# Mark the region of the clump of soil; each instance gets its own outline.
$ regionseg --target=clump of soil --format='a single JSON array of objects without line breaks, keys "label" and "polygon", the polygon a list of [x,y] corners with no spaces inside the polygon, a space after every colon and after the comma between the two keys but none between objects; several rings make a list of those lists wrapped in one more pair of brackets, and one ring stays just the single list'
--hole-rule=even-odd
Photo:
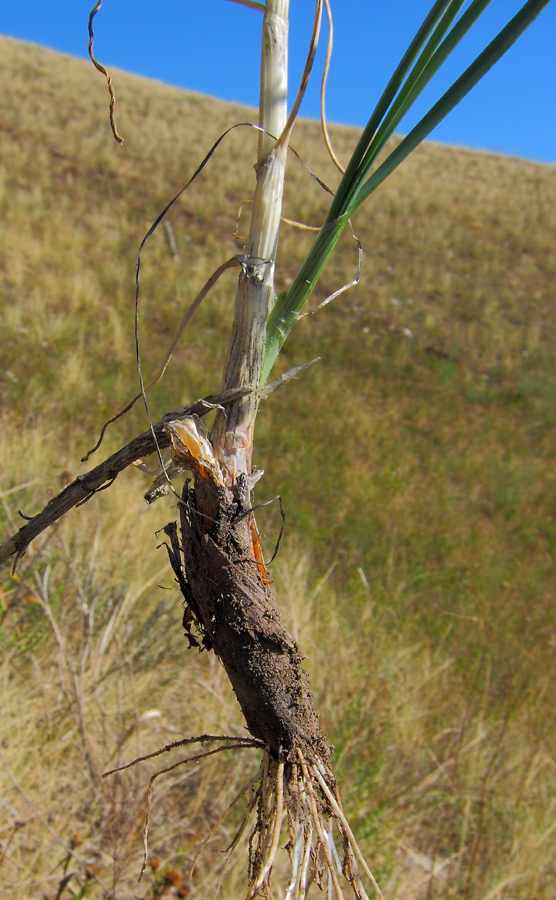
[{"label": "clump of soil", "polygon": [[180,505],[180,535],[176,522],[164,529],[170,539],[170,558],[186,603],[184,623],[194,643],[191,626],[194,622],[199,635],[199,643],[215,651],[225,668],[243,712],[250,734],[268,745],[277,758],[285,755],[294,758],[298,747],[309,760],[316,755],[328,763],[332,751],[322,734],[299,648],[281,620],[266,570],[254,555],[249,492],[245,484],[239,484],[237,494],[205,477],[196,477],[194,489],[186,482]]}]

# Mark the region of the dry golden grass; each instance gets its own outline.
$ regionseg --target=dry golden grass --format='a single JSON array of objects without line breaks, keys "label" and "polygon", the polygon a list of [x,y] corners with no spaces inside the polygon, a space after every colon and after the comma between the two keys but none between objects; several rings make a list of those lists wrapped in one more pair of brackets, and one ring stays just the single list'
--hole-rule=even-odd
[{"label": "dry golden grass", "polygon": [[[555,285],[556,169],[429,144],[421,148],[359,214],[354,226],[366,250],[362,285],[314,318],[304,320],[284,349],[283,369],[321,354],[324,361],[268,401],[261,413],[256,456],[266,471],[257,499],[284,494],[289,532],[274,572],[281,606],[305,653],[348,811],[388,899],[455,898],[482,900],[552,900],[556,890],[554,575]],[[1,578],[0,897],[102,897],[102,887],[85,873],[84,862],[116,897],[214,896],[217,863],[241,813],[220,827],[191,879],[188,872],[199,842],[258,763],[250,751],[223,755],[159,779],[152,816],[151,854],[161,862],[138,886],[147,780],[167,756],[102,782],[104,769],[196,732],[242,733],[242,719],[220,669],[207,654],[184,653],[179,600],[166,561],[154,532],[174,515],[168,500],[144,509],[145,475],[132,471],[38,541],[16,580],[4,569]],[[227,125],[253,117],[239,108],[116,73],[122,150],[110,142],[103,80],[86,64],[1,38],[0,271],[2,334],[0,477],[3,537],[20,507],[30,515],[83,468],[79,461],[106,419],[136,391],[133,345],[133,273],[137,246],[149,225]],[[237,210],[250,193],[256,136],[245,129],[232,133],[200,180],[169,214],[180,257],[174,260],[161,229],[144,253],[140,334],[147,377],[156,370],[186,305],[218,264],[242,247],[233,237]],[[217,389],[231,315],[233,276],[227,274],[201,310],[152,402],[154,416]],[[287,215],[317,223],[327,199],[293,159],[287,183]],[[306,162],[333,185],[335,175],[318,143],[318,125],[302,122],[293,141]],[[348,238],[325,272],[321,296],[354,276],[356,256]],[[279,287],[292,278],[309,238],[286,228],[280,252]],[[146,427],[139,409],[108,433],[106,453]],[[221,885],[224,900],[241,895],[243,860],[236,858]],[[357,136],[353,130],[334,130],[335,144],[344,159]],[[265,512],[268,547],[276,537],[280,516]]]}]

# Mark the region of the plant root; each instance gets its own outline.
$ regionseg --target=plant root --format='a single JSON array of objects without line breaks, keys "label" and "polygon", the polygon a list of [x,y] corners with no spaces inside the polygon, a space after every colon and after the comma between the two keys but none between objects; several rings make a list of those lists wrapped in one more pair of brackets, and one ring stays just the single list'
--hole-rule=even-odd
[{"label": "plant root", "polygon": [[[313,882],[322,889],[327,885],[328,897],[344,900],[346,889],[358,900],[369,900],[356,862],[359,857],[362,868],[377,896],[384,900],[382,893],[358,846],[342,809],[335,779],[331,769],[318,757],[306,758],[298,748],[296,762],[284,758],[277,760],[270,750],[266,748],[260,772],[260,779],[254,799],[240,829],[244,831],[248,819],[256,806],[256,817],[249,836],[248,886],[246,900],[261,896],[269,900],[280,895],[286,900],[305,900]],[[279,892],[272,889],[271,881],[285,824],[288,839],[285,846],[289,859],[287,883]],[[333,823],[338,829],[341,845],[340,851],[334,843]]]},{"label": "plant root", "polygon": [[[266,570],[254,547],[251,492],[247,477],[241,477],[233,488],[228,487],[218,463],[209,458],[209,451],[186,445],[175,427],[171,433],[173,462],[187,464],[194,474],[194,489],[186,482],[179,505],[180,521],[165,526],[169,558],[185,603],[184,626],[191,645],[214,651],[224,667],[242,709],[253,742],[264,749],[259,775],[250,781],[251,796],[242,822],[227,850],[223,871],[244,835],[248,834],[247,900],[261,896],[273,900],[272,878],[277,870],[282,883],[286,858],[278,852],[285,837],[290,867],[280,894],[287,900],[306,900],[312,885],[327,888],[329,900],[344,900],[347,891],[358,900],[368,900],[358,865],[379,898],[383,896],[358,847],[344,813],[329,763],[332,751],[321,730],[299,648],[281,620]],[[245,789],[235,796],[230,810],[245,793]],[[334,840],[333,822],[338,835],[338,849]]]},{"label": "plant root", "polygon": [[[192,874],[203,851],[230,813],[244,796],[250,793],[244,817],[225,853],[221,877],[249,827],[248,839],[247,900],[261,896],[270,900],[283,896],[284,900],[306,900],[313,883],[322,890],[327,886],[328,900],[345,900],[344,890],[348,890],[358,900],[369,900],[357,863],[358,858],[365,875],[380,900],[384,897],[356,842],[343,810],[334,775],[329,766],[316,754],[308,759],[298,747],[297,760],[293,761],[283,753],[278,760],[270,747],[265,747],[258,772],[240,789],[201,843],[191,866]],[[147,808],[143,834],[144,852],[139,881],[143,875],[148,861],[148,838],[153,788],[156,779],[182,765],[200,760],[225,750],[258,749],[262,744],[257,740],[227,736],[203,735],[176,742],[106,773],[103,777],[118,772],[184,744],[222,741],[220,746],[187,757],[158,771],[150,778],[147,790]],[[275,867],[279,861],[282,881],[285,867],[278,858],[281,841],[287,836],[285,847],[289,860],[285,881],[280,890],[273,890],[271,882]],[[334,838],[334,822],[339,834],[340,850],[336,845]]]},{"label": "plant root", "polygon": [[[137,758],[126,764],[105,772],[102,777],[104,778],[132,767],[146,760],[151,759],[180,746],[196,743],[221,742],[220,746],[184,758],[158,771],[150,778],[147,790],[147,808],[143,833],[144,855],[138,880],[140,882],[147,866],[148,854],[148,840],[154,781],[162,775],[170,772],[182,765],[192,762],[197,762],[222,751],[261,747],[261,743],[251,738],[231,736],[210,735],[206,734],[173,742],[154,752]],[[232,802],[226,811],[226,816],[245,791],[244,788]],[[201,846],[201,850],[206,843],[210,836]]]}]

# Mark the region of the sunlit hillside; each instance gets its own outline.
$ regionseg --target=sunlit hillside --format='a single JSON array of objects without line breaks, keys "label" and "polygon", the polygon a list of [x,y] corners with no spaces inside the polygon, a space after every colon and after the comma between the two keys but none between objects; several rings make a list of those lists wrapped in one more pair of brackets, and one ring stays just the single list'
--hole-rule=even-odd
[{"label": "sunlit hillside", "polygon": [[[336,748],[335,765],[350,820],[388,900],[551,900],[556,894],[556,627],[554,621],[556,521],[556,168],[426,143],[363,207],[352,224],[365,250],[361,283],[296,328],[279,361],[279,372],[320,355],[322,361],[264,401],[256,441],[256,462],[266,473],[256,489],[258,502],[282,495],[287,531],[273,569],[280,606],[304,653],[325,731]],[[219,817],[258,767],[252,751],[230,752],[169,773],[155,782],[147,870],[140,884],[146,787],[152,774],[188,753],[182,749],[103,780],[101,772],[194,733],[242,734],[242,717],[216,659],[185,649],[181,606],[158,530],[176,514],[170,498],[145,507],[148,476],[134,469],[39,539],[15,573],[0,572],[0,898],[212,898],[219,883],[222,900],[242,896],[246,849],[239,848],[221,877],[220,866],[242,818],[240,803],[222,823]],[[114,72],[121,148],[110,135],[106,84],[92,65],[0,37],[0,405],[0,521],[3,541],[59,489],[147,426],[141,405],[109,429],[103,446],[86,466],[79,461],[95,441],[103,423],[138,391],[134,336],[134,276],[138,245],[161,210],[188,180],[221,133],[233,123],[254,121],[254,111]],[[244,126],[232,131],[147,244],[142,259],[138,328],[145,380],[156,374],[184,310],[219,264],[242,249],[252,186],[257,134]],[[204,302],[184,337],[161,384],[149,394],[153,418],[218,390],[232,314],[235,275],[231,269]],[[318,225],[327,209],[327,194],[292,154],[288,173],[285,216]],[[306,166],[333,188],[338,179],[313,122],[296,125],[293,145]],[[357,249],[347,233],[322,280],[314,305],[357,274]],[[278,289],[291,282],[312,235],[285,224],[278,267]],[[279,533],[280,512],[272,505],[259,514],[269,556]],[[335,151],[345,161],[358,136],[355,130],[332,128]],[[200,843],[210,835],[209,843],[190,873]]]}]

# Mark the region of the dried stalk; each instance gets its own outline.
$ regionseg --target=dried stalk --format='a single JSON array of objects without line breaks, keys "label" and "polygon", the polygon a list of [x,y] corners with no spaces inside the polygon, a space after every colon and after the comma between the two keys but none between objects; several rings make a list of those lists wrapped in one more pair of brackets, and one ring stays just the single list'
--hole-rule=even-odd
[{"label": "dried stalk", "polygon": [[203,416],[216,406],[223,406],[245,393],[240,390],[212,396],[197,401],[189,407],[183,407],[168,414],[150,430],[141,434],[107,459],[88,472],[79,476],[59,494],[51,500],[41,512],[31,517],[21,514],[28,522],[0,546],[0,564],[15,555],[14,568],[33,540],[73,508],[85,502],[98,492],[110,486],[120,472],[140,458],[169,447],[170,443],[169,423],[190,416]]}]

